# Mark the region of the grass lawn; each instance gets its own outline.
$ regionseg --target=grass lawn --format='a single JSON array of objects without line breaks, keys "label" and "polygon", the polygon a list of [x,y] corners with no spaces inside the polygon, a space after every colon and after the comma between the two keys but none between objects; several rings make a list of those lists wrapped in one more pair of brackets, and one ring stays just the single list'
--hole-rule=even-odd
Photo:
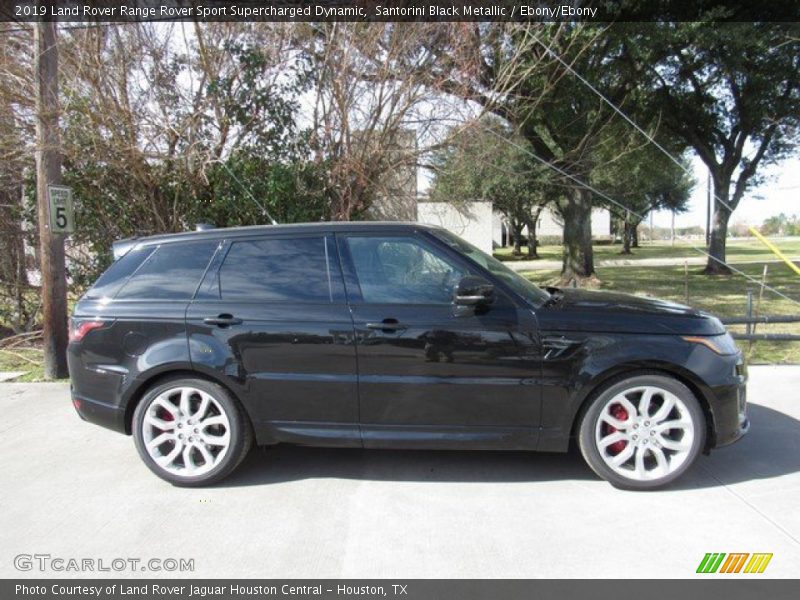
[{"label": "grass lawn", "polygon": [[13,380],[13,382],[27,382],[44,381],[43,352],[37,348],[23,348],[8,350],[0,349],[0,371],[27,371],[25,375]]},{"label": "grass lawn", "polygon": [[[637,267],[630,265],[626,266],[597,268],[602,289],[652,296],[685,303],[684,266]],[[700,273],[701,267],[689,267],[688,280],[689,295],[688,304],[721,317],[730,316],[744,316],[746,312],[746,291],[748,287],[754,289],[754,306],[758,297],[758,285],[737,275],[725,277],[708,277]],[[752,344],[739,341],[740,347],[749,356],[751,364],[800,364],[800,342],[756,342]],[[790,297],[800,299],[800,277],[783,264],[770,264],[766,283]],[[766,315],[791,315],[800,313],[800,306],[765,290],[759,314]],[[557,279],[559,274],[557,270],[525,271],[521,274],[539,285],[545,285]],[[787,333],[800,334],[800,323],[790,324],[758,325],[757,333]],[[735,267],[760,281],[762,275],[763,264],[739,264]],[[731,326],[731,331],[744,331],[744,326]]]},{"label": "grass lawn", "polygon": [[[640,248],[633,249],[633,255],[620,255],[621,244],[609,244],[595,245],[593,249],[595,261],[624,259],[632,261],[651,258],[685,258],[703,256],[687,242],[676,240],[674,248],[669,242],[644,242]],[[770,261],[778,259],[757,239],[747,240],[730,240],[727,245],[727,258],[729,262]],[[775,241],[776,246],[789,258],[800,259],[800,238],[784,238]],[[561,260],[562,252],[562,245],[549,245],[539,247],[540,258],[547,260]],[[512,248],[498,248],[493,255],[500,260],[527,260],[527,248],[523,247],[523,257],[515,257],[511,256]],[[692,244],[703,248],[703,241],[699,240]]]}]

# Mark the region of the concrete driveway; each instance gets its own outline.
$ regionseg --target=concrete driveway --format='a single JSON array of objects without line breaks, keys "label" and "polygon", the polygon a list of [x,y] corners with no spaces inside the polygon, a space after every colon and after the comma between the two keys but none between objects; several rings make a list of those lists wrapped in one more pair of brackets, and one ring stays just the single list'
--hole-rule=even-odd
[{"label": "concrete driveway", "polygon": [[[0,389],[3,417],[0,427],[0,577],[40,576],[311,577],[374,578],[691,577],[706,552],[769,552],[775,555],[762,577],[797,577],[800,550],[800,367],[757,367],[751,369],[751,433],[742,442],[702,458],[677,487],[650,493],[621,492],[596,478],[576,455],[509,453],[335,450],[283,447],[253,453],[236,474],[217,488],[193,490],[174,488],[152,475],[140,461],[130,438],[81,422],[72,410],[66,384],[3,384]],[[107,567],[115,559],[194,559],[194,573],[111,572],[16,571],[13,558],[20,554],[49,554],[53,558],[102,560]]]}]

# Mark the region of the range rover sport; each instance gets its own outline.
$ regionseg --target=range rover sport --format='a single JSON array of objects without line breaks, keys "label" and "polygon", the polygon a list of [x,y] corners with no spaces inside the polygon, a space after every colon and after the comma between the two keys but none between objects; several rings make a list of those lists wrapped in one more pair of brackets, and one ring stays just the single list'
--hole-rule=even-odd
[{"label": "range rover sport", "polygon": [[589,466],[601,477],[621,488],[646,489],[665,485],[683,474],[702,452],[734,442],[748,429],[742,356],[718,319],[688,307],[655,299],[612,293],[538,287],[443,228],[401,223],[319,223],[313,224],[217,229],[116,242],[115,261],[78,303],[72,317],[68,355],[74,407],[83,419],[133,436],[142,461],[158,476],[178,486],[211,485],[233,472],[253,444],[290,443],[334,447],[565,451],[575,442]]}]

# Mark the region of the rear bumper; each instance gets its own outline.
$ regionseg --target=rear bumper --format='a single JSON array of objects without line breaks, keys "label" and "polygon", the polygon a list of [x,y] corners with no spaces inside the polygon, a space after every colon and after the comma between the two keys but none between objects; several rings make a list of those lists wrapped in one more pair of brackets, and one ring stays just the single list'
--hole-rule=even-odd
[{"label": "rear bumper", "polygon": [[73,405],[81,418],[86,421],[108,428],[121,433],[127,433],[125,414],[125,410],[117,406],[113,406],[84,397],[75,394],[73,389],[72,394],[72,399]]}]

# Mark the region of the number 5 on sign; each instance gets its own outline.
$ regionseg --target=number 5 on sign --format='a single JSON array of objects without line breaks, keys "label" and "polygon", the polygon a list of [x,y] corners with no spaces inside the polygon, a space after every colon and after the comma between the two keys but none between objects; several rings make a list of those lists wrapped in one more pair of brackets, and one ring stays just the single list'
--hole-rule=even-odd
[{"label": "number 5 on sign", "polygon": [[68,234],[74,232],[74,213],[71,188],[63,186],[53,185],[48,185],[49,212],[50,220],[50,229],[52,233]]}]

